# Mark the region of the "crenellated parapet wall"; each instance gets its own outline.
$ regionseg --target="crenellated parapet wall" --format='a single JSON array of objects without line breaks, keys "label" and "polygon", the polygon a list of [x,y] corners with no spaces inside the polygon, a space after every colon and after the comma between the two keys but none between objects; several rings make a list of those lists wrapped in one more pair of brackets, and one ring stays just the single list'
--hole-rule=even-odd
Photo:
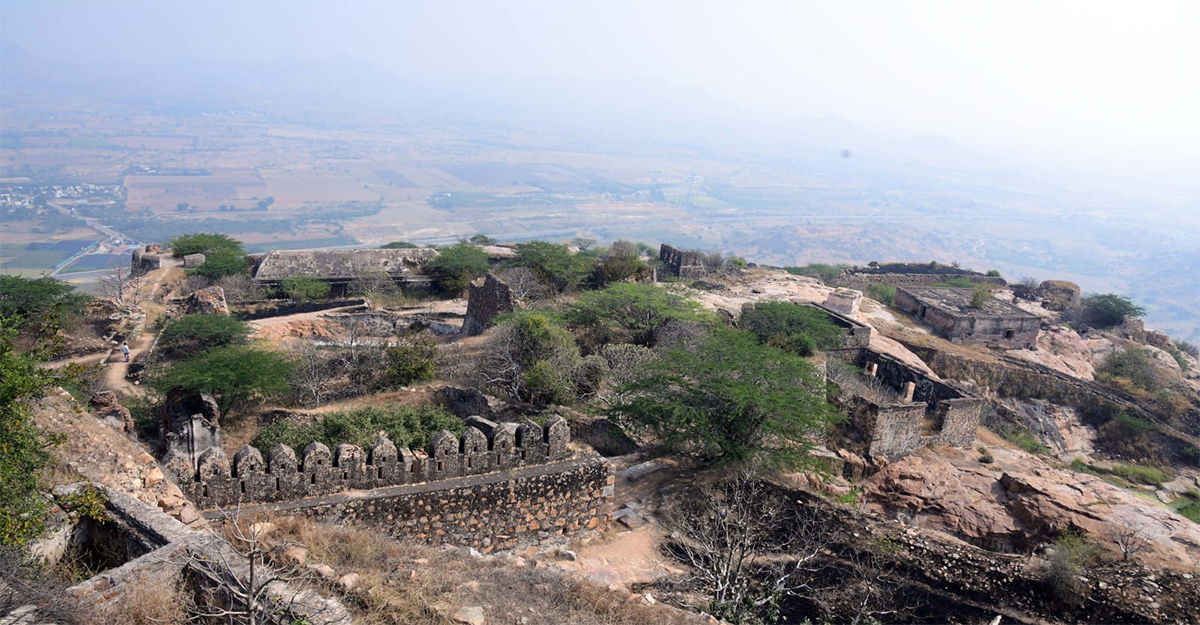
[{"label": "crenellated parapet wall", "polygon": [[523,423],[496,423],[477,416],[466,419],[467,428],[460,438],[445,430],[434,434],[426,450],[399,449],[383,435],[365,451],[357,445],[343,444],[332,450],[320,442],[311,443],[298,455],[290,446],[278,445],[264,456],[260,450],[248,445],[236,453],[231,463],[219,448],[210,449],[192,463],[182,456],[173,456],[165,462],[183,491],[201,510],[240,504],[278,502],[332,494],[348,490],[362,490],[439,481],[561,461],[569,456],[570,429],[565,420],[555,415],[543,427],[531,421]]}]

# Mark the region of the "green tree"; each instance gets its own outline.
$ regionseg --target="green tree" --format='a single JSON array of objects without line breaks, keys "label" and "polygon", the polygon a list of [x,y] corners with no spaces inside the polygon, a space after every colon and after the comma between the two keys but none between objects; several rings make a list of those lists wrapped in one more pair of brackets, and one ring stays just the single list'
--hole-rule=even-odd
[{"label": "green tree", "polygon": [[489,266],[487,253],[477,247],[467,244],[459,244],[438,251],[439,255],[424,266],[426,272],[433,276],[440,291],[446,295],[455,296],[461,295],[472,280],[487,273]]},{"label": "green tree", "polygon": [[624,386],[607,413],[620,424],[675,451],[710,462],[742,462],[756,459],[770,466],[792,467],[805,466],[812,440],[825,432],[838,416],[825,399],[824,383],[813,367],[796,355],[758,342],[754,334],[718,329],[705,338],[695,350],[672,348],[661,358],[650,361],[636,380]]},{"label": "green tree", "polygon": [[419,246],[409,242],[405,241],[395,241],[382,245],[379,249],[417,249]]},{"label": "green tree", "polygon": [[388,346],[385,351],[388,365],[385,374],[385,383],[390,386],[406,386],[433,379],[436,371],[437,341],[431,334],[423,333],[403,339],[395,345]]},{"label": "green tree", "polygon": [[49,277],[33,279],[8,275],[0,275],[0,317],[17,318],[16,323],[19,329],[24,329],[51,321],[61,321],[66,318],[80,313],[91,299],[87,296],[75,292],[71,284]]},{"label": "green tree", "polygon": [[[581,293],[578,302],[568,310],[567,319],[572,325],[597,331],[604,335],[598,343],[627,342],[647,346],[653,344],[656,330],[671,321],[689,321],[715,324],[715,317],[703,310],[697,302],[665,288],[648,285],[625,283],[616,283],[602,290]],[[614,338],[613,334],[621,335]]]},{"label": "green tree", "polygon": [[0,546],[20,545],[42,533],[46,504],[38,489],[40,473],[52,461],[48,449],[55,441],[42,435],[36,426],[28,402],[44,395],[57,381],[53,372],[40,366],[44,356],[39,351],[19,352],[13,344],[18,332],[18,319],[0,316]]},{"label": "green tree", "polygon": [[789,302],[764,302],[756,305],[742,315],[739,326],[757,336],[760,341],[802,356],[811,356],[815,351],[837,347],[843,340],[842,330],[830,321],[828,315],[818,309]]},{"label": "green tree", "polygon": [[467,239],[470,244],[482,246],[491,246],[497,243],[496,239],[483,234],[476,234]]},{"label": "green tree", "polygon": [[480,386],[492,387],[519,401],[546,401],[574,395],[576,379],[575,374],[580,362],[579,352],[573,335],[553,316],[544,312],[524,310],[500,317],[496,328],[491,332],[476,364],[475,376]]},{"label": "green tree", "polygon": [[532,241],[516,245],[516,255],[507,264],[516,267],[528,267],[547,285],[559,293],[577,286],[592,272],[592,260],[572,254],[567,246],[543,241]]},{"label": "green tree", "polygon": [[149,384],[163,396],[174,390],[209,393],[213,395],[223,415],[250,402],[288,389],[287,379],[295,365],[278,353],[247,345],[228,345],[203,352],[183,361],[178,362],[150,377]]},{"label": "green tree", "polygon": [[1088,322],[1102,328],[1109,327],[1121,324],[1128,318],[1135,318],[1144,316],[1146,311],[1126,296],[1111,294],[1093,294],[1083,298],[1081,304]]},{"label": "green tree", "polygon": [[183,317],[168,323],[158,337],[157,349],[170,358],[183,358],[212,348],[235,344],[245,344],[250,331],[247,324],[228,315],[218,314],[198,314]]},{"label": "green tree", "polygon": [[623,281],[648,271],[648,265],[642,261],[636,245],[628,241],[616,241],[604,251],[596,265],[595,270],[596,282],[601,286]]},{"label": "green tree", "polygon": [[226,250],[238,253],[244,257],[245,251],[241,242],[225,234],[205,233],[193,233],[181,235],[170,240],[168,246],[172,249],[172,254],[176,257],[199,253],[207,254],[220,250]]},{"label": "green tree", "polygon": [[245,273],[249,266],[249,260],[243,252],[231,249],[217,249],[206,253],[204,262],[192,272],[214,280],[227,276]]},{"label": "green tree", "polygon": [[302,303],[312,299],[319,299],[328,296],[330,292],[330,285],[323,281],[304,276],[296,276],[283,279],[281,283],[281,289],[291,299]]}]

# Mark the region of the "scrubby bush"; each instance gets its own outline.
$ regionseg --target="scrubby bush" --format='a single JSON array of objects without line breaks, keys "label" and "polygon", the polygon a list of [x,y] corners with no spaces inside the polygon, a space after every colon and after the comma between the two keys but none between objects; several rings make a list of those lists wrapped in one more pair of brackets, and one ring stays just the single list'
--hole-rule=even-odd
[{"label": "scrubby bush", "polygon": [[636,245],[628,241],[616,241],[605,250],[601,255],[595,269],[595,282],[602,286],[623,281],[648,271],[649,267],[640,257]]},{"label": "scrubby bush", "polygon": [[428,333],[422,333],[405,338],[385,350],[388,364],[384,379],[387,386],[406,386],[433,379],[436,371],[436,361],[438,353],[436,339]]},{"label": "scrubby bush", "polygon": [[321,442],[332,450],[340,443],[354,444],[366,449],[377,440],[379,432],[386,432],[389,439],[399,448],[426,449],[433,434],[444,429],[460,435],[464,428],[463,421],[437,406],[413,406],[390,404],[379,406],[369,406],[324,415],[314,422],[302,425],[289,421],[282,421],[263,428],[252,441],[253,445],[262,450],[268,450],[279,444],[286,444],[299,451],[314,441]]},{"label": "scrubby bush", "polygon": [[1122,380],[1126,381],[1135,388],[1151,392],[1159,390],[1163,385],[1163,381],[1144,350],[1135,346],[1128,346],[1109,355],[1096,370],[1099,378],[1102,382],[1110,383]]},{"label": "scrubby bush", "polygon": [[283,292],[292,300],[302,303],[312,299],[320,299],[328,296],[330,292],[330,285],[323,281],[304,276],[297,276],[284,279],[280,285]]},{"label": "scrubby bush", "polygon": [[1146,460],[1156,462],[1160,460],[1162,450],[1152,436],[1158,427],[1154,424],[1128,412],[1120,412],[1098,427],[1096,443],[1100,448],[1124,458]]},{"label": "scrubby bush", "polygon": [[8,275],[0,275],[0,318],[14,319],[18,327],[23,330],[45,321],[60,320],[81,313],[90,300],[88,296],[76,293],[73,286],[65,282],[49,277],[33,279]]},{"label": "scrubby bush", "polygon": [[1200,359],[1200,347],[1186,341],[1182,340],[1174,342],[1177,349],[1189,355],[1194,358]]},{"label": "scrubby bush", "polygon": [[848,265],[834,265],[818,263],[815,263],[802,266],[794,266],[784,267],[784,270],[791,274],[809,277],[817,279],[825,284],[830,285],[840,277]]},{"label": "scrubby bush", "polygon": [[970,302],[970,306],[977,309],[983,308],[983,307],[991,298],[991,289],[985,284],[976,284]]},{"label": "scrubby bush", "polygon": [[380,246],[380,249],[417,249],[419,246],[406,241],[394,241]]},{"label": "scrubby bush", "polygon": [[1080,534],[1067,533],[1057,539],[1049,555],[1042,571],[1042,581],[1051,595],[1064,604],[1073,607],[1081,606],[1086,598],[1086,588],[1079,579],[1081,570],[1098,564],[1102,553],[1099,547]]},{"label": "scrubby bush", "polygon": [[893,285],[879,284],[872,284],[866,288],[866,295],[872,299],[889,306],[895,306],[896,289]]}]

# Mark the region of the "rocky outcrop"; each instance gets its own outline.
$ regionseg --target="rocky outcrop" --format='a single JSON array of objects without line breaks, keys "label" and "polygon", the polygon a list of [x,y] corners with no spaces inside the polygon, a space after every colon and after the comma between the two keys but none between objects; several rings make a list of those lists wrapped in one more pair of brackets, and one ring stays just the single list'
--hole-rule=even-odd
[{"label": "rocky outcrop", "polygon": [[229,314],[229,310],[223,290],[220,286],[212,286],[195,291],[187,297],[185,302],[187,314]]},{"label": "rocky outcrop", "polygon": [[1082,531],[1094,540],[1116,551],[1115,536],[1125,528],[1133,528],[1149,540],[1142,557],[1176,567],[1200,567],[1200,525],[1109,483],[1098,477],[1051,466],[1041,458],[1010,449],[992,448],[993,463],[979,463],[979,453],[956,449],[922,450],[889,465],[864,482],[870,510],[905,519],[918,526],[945,531],[976,544],[998,550],[1028,550],[1067,531]]},{"label": "rocky outcrop", "polygon": [[93,396],[90,401],[90,408],[96,417],[107,422],[119,431],[127,434],[134,431],[135,425],[129,410],[120,403],[115,393],[111,391],[103,391]]},{"label": "rocky outcrop", "polygon": [[1035,296],[1041,299],[1044,308],[1055,311],[1064,311],[1079,305],[1081,294],[1080,287],[1076,284],[1068,281],[1054,280],[1047,280],[1040,283],[1035,292]]},{"label": "rocky outcrop", "polygon": [[487,397],[477,389],[464,389],[453,387],[446,387],[441,390],[441,397],[448,411],[463,419],[473,416],[477,416],[487,419],[492,419],[493,413]]},{"label": "rocky outcrop", "polygon": [[462,333],[466,336],[472,336],[480,334],[490,325],[492,319],[500,314],[513,311],[515,306],[515,300],[508,284],[490,272],[486,277],[475,280],[469,286],[467,313],[462,326]]},{"label": "rocky outcrop", "polygon": [[183,256],[183,265],[185,269],[192,269],[197,268],[206,262],[206,256],[202,253],[196,253]]}]

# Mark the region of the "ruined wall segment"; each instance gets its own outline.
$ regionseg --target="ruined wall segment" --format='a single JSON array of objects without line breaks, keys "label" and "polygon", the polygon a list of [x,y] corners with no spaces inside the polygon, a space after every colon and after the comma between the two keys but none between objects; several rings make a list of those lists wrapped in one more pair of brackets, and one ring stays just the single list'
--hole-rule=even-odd
[{"label": "ruined wall segment", "polygon": [[697,279],[702,278],[707,274],[702,261],[698,253],[690,251],[684,251],[663,242],[660,247],[659,259],[670,276],[685,279]]},{"label": "ruined wall segment", "polygon": [[[308,517],[320,522],[360,525],[381,530],[395,536],[436,544],[447,543],[478,548],[483,551],[561,542],[564,537],[603,529],[614,493],[614,478],[610,466],[599,456],[587,455],[551,463],[525,466],[508,471],[459,476],[452,479],[351,492],[283,502],[241,506],[241,513],[273,512]],[[212,510],[205,515],[216,518],[220,513]]]},{"label": "ruined wall segment", "polygon": [[976,430],[981,418],[983,400],[932,378],[926,373],[887,354],[868,349],[830,351],[831,356],[850,362],[877,378],[883,384],[901,394],[901,400],[883,405],[858,396],[848,399],[845,406],[850,416],[850,428],[845,437],[855,453],[896,459],[924,446],[946,446],[969,448],[974,444]]},{"label": "ruined wall segment", "polygon": [[217,508],[249,503],[283,501],[331,494],[349,490],[367,490],[400,485],[433,482],[561,461],[569,457],[569,425],[556,415],[543,427],[531,421],[521,424],[500,424],[478,417],[467,419],[467,428],[460,438],[444,430],[434,435],[427,450],[399,449],[384,436],[366,450],[355,445],[341,444],[332,451],[320,442],[312,442],[299,455],[287,445],[278,445],[264,457],[260,450],[248,445],[238,452],[231,463],[219,448],[208,448],[193,465],[187,455],[173,455],[166,463],[183,492],[201,509]]}]

